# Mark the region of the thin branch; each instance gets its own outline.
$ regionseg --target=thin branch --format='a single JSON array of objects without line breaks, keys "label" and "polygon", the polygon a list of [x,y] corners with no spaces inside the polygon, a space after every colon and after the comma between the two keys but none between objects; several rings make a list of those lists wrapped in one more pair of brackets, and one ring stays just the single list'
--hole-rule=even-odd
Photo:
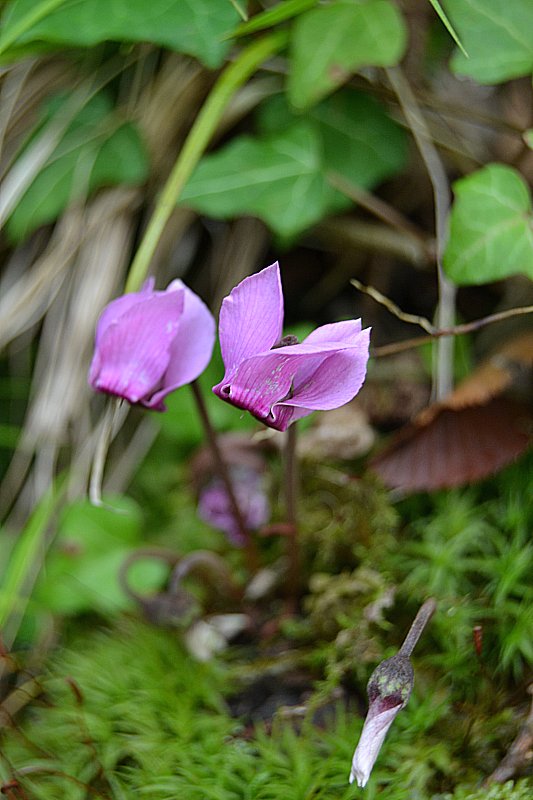
[{"label": "thin branch", "polygon": [[416,324],[423,328],[431,337],[435,335],[436,328],[427,318],[417,315],[410,314],[402,311],[392,300],[384,295],[373,287],[364,285],[356,279],[349,281],[358,289],[371,297],[377,302],[387,308],[388,311],[402,321],[411,324]]},{"label": "thin branch", "polygon": [[372,352],[373,357],[380,357],[392,355],[416,347],[421,346],[439,338],[456,336],[474,332],[488,325],[513,317],[533,313],[533,305],[528,306],[519,307],[496,313],[480,319],[448,328],[438,329],[434,329],[430,335],[418,337],[387,345],[376,347]]}]

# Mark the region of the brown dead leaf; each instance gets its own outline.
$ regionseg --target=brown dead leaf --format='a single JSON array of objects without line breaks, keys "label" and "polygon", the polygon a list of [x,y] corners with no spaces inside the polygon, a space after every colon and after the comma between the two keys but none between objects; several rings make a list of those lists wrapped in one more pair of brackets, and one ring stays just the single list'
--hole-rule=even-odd
[{"label": "brown dead leaf", "polygon": [[[386,448],[371,461],[371,466],[387,486],[407,492],[430,491],[474,482],[495,473],[523,453],[530,444],[533,425],[533,415],[530,402],[533,359],[533,333],[528,333],[511,340],[484,362],[441,403],[432,404],[415,417],[414,421],[400,430]],[[504,392],[518,397],[502,396]]]}]

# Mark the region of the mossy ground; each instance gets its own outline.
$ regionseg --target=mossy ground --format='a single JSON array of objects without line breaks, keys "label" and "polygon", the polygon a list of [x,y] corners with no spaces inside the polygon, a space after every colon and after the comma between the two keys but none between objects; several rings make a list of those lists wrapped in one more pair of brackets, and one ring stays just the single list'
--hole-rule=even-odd
[{"label": "mossy ground", "polygon": [[[533,521],[527,494],[533,461],[528,457],[491,482],[473,488],[405,501],[393,509],[373,481],[336,482],[335,472],[311,472],[302,527],[308,585],[299,617],[283,619],[281,598],[270,598],[258,611],[260,623],[279,619],[273,635],[263,638],[256,632],[207,664],[194,662],[177,631],[158,629],[129,614],[106,621],[81,618],[47,666],[41,698],[29,706],[2,741],[1,779],[18,778],[25,797],[40,800],[103,798],[110,800],[201,800],[348,800],[362,794],[347,782],[351,757],[363,722],[366,680],[377,662],[395,652],[420,602],[430,594],[436,597],[439,609],[414,654],[415,691],[390,731],[364,795],[395,800],[525,800],[532,795],[533,778],[485,789],[481,784],[504,756],[527,712],[531,638],[532,549],[526,535]],[[472,641],[472,626],[481,625],[484,645],[477,653]],[[280,555],[276,543],[264,544],[271,560]],[[270,698],[260,696],[266,686],[274,687]],[[325,494],[335,502],[321,502]]]}]

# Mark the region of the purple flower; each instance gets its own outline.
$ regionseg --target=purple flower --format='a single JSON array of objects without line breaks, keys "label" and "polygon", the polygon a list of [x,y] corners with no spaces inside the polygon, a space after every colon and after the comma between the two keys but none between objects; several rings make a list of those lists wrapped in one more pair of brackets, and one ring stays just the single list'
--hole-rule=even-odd
[{"label": "purple flower", "polygon": [[[233,467],[230,471],[234,492],[247,528],[252,530],[260,528],[267,523],[270,517],[270,507],[261,476],[254,470],[246,468],[237,468]],[[204,488],[200,494],[198,510],[199,515],[204,521],[225,533],[230,542],[236,546],[243,546],[245,541],[233,514],[226,489],[220,480],[214,479]]]},{"label": "purple flower", "polygon": [[218,397],[251,413],[264,424],[284,432],[291,423],[316,411],[338,408],[351,400],[361,388],[366,374],[370,329],[361,330],[361,320],[352,320],[324,325],[315,330],[300,344],[286,344],[281,340],[284,309],[279,267],[277,262],[260,272],[245,279],[224,299],[220,313],[219,334],[225,373],[223,380],[212,389]]},{"label": "purple flower", "polygon": [[406,656],[399,654],[380,663],[370,677],[367,688],[369,700],[369,707],[360,738],[354,753],[349,780],[351,784],[355,779],[359,787],[364,787],[368,780],[388,730],[400,710],[406,706],[412,690],[414,678],[412,665]]},{"label": "purple flower", "polygon": [[89,373],[89,382],[93,389],[123,398],[129,402],[160,411],[166,410],[162,400],[167,394],[197,378],[210,361],[215,335],[214,318],[201,299],[179,280],[172,281],[165,291],[154,291],[154,279],[150,278],[138,293],[130,293],[117,298],[105,307],[97,324],[94,353]]}]

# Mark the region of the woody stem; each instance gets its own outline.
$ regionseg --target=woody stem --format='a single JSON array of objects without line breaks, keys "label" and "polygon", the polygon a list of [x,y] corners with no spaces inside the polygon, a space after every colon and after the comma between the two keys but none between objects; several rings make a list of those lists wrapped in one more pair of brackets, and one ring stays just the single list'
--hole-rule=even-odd
[{"label": "woody stem", "polygon": [[213,458],[217,472],[224,485],[229,501],[232,513],[244,542],[244,550],[249,570],[255,572],[258,566],[258,557],[255,543],[247,527],[232,484],[228,467],[225,461],[220,448],[216,432],[211,422],[200,386],[196,379],[190,384],[204,430]]}]

